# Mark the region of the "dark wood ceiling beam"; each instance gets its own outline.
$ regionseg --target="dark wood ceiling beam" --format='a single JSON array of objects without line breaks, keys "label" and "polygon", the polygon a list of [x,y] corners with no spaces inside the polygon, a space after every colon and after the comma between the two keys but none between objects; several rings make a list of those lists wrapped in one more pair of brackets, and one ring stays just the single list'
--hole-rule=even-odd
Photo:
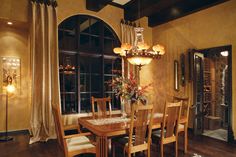
[{"label": "dark wood ceiling beam", "polygon": [[89,10],[97,12],[99,11],[107,5],[113,1],[111,0],[86,0],[86,9]]},{"label": "dark wood ceiling beam", "polygon": [[[130,21],[134,21],[138,19],[143,17],[145,16],[149,16],[157,12],[157,11],[165,9],[182,1],[185,1],[183,0],[133,0],[129,2],[124,6],[125,19]],[[139,2],[140,4],[140,11],[139,8]]]},{"label": "dark wood ceiling beam", "polygon": [[170,21],[176,19],[193,13],[210,7],[227,1],[229,0],[185,0],[182,2],[165,9],[161,10],[160,10],[154,14],[148,17],[148,23],[150,27],[153,27]]}]

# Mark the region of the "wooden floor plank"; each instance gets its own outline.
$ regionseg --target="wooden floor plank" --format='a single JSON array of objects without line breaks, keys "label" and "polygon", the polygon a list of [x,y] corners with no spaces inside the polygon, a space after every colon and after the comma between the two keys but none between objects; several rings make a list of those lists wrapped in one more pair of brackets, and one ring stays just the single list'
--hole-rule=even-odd
[{"label": "wooden floor plank", "polygon": [[[49,140],[48,142],[38,143],[33,144],[29,145],[29,134],[15,134],[14,137],[14,141],[4,142],[0,142],[0,157],[63,157],[62,151],[60,149],[56,141],[57,140]],[[189,149],[188,154],[183,154],[183,138],[180,138],[179,147],[180,145],[179,152],[179,157],[191,157],[195,152],[203,157],[236,157],[236,145],[213,139],[203,136],[194,136],[190,134],[189,137]],[[174,147],[170,143],[165,149],[165,157],[174,157]],[[157,145],[153,144],[152,147],[152,154],[151,156],[155,157],[159,156]],[[121,150],[117,149],[117,157],[122,157],[123,154]],[[85,155],[82,157],[92,157],[95,155]],[[139,154],[135,157],[144,156],[143,154]]]}]

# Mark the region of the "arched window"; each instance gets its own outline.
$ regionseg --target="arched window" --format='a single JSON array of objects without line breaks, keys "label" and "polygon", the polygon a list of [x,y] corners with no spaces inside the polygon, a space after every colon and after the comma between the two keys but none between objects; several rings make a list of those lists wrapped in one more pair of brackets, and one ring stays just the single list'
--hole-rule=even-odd
[{"label": "arched window", "polygon": [[98,97],[105,97],[110,96],[112,99],[112,105],[113,109],[118,109],[120,108],[118,100],[116,99],[111,87],[109,85],[112,78],[118,75],[121,75],[121,59],[113,53],[113,48],[118,46],[120,42],[117,36],[111,28],[106,23],[99,19],[91,16],[83,15],[78,15],[67,18],[59,26],[58,34],[59,46],[59,60],[60,68],[59,66],[60,80],[61,102],[62,114],[76,113],[91,112],[91,96]]}]

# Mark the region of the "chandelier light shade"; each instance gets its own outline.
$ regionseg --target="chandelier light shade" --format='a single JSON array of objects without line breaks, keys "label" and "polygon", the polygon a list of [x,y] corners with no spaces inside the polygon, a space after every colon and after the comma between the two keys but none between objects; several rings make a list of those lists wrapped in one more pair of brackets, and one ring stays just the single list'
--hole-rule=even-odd
[{"label": "chandelier light shade", "polygon": [[157,59],[161,57],[161,56],[165,54],[165,51],[164,46],[158,44],[153,46],[151,50],[150,47],[146,42],[145,44],[143,34],[144,28],[140,27],[136,27],[134,28],[135,34],[135,40],[134,45],[130,45],[129,43],[122,43],[121,47],[117,47],[113,49],[114,53],[119,55],[125,58],[127,58],[128,62],[134,65],[136,65],[140,67],[149,64],[153,59],[157,58]]}]

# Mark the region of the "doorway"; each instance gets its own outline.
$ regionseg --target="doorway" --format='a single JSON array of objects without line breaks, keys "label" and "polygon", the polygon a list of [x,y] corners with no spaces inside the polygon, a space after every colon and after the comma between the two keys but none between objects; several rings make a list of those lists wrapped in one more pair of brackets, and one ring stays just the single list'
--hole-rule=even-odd
[{"label": "doorway", "polygon": [[223,46],[219,47],[197,50],[193,50],[193,71],[194,93],[195,119],[194,122],[194,133],[199,134],[220,140],[229,142],[234,139],[232,132],[231,119],[232,89],[232,64],[231,60],[232,46]]}]

